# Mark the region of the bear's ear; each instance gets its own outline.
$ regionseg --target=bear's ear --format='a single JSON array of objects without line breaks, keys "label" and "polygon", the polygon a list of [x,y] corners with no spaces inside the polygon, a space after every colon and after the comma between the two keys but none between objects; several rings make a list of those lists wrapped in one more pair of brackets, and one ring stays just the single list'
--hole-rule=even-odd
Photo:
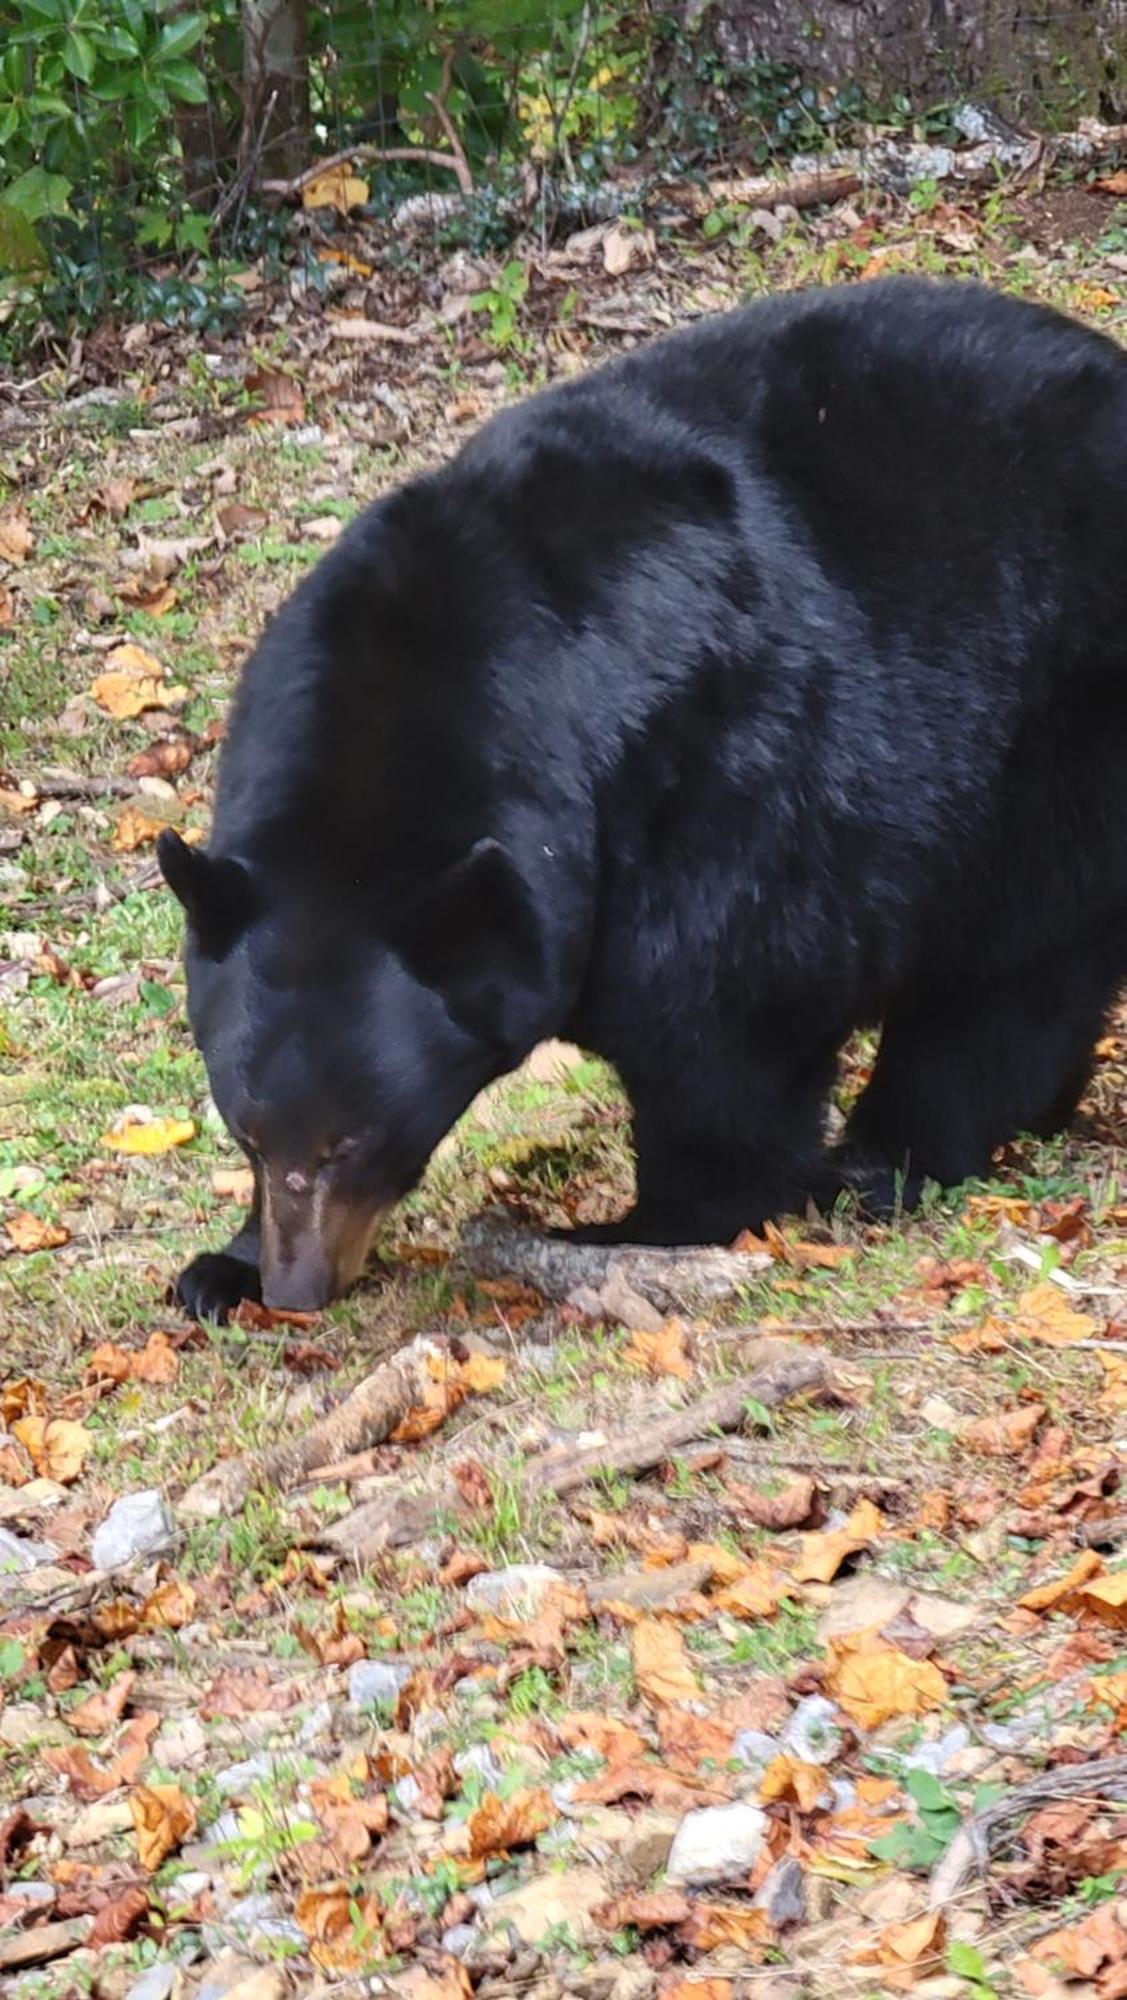
[{"label": "bear's ear", "polygon": [[539,1019],[551,1002],[548,936],[531,888],[499,841],[484,837],[413,903],[401,943],[402,954],[414,976],[441,993],[454,1020],[516,1060],[539,1038]]},{"label": "bear's ear", "polygon": [[182,905],[199,945],[209,956],[222,957],[251,920],[254,902],[252,879],[244,864],[230,857],[211,857],[204,849],[187,845],[175,830],[166,827],[157,841],[157,858],[164,880]]}]

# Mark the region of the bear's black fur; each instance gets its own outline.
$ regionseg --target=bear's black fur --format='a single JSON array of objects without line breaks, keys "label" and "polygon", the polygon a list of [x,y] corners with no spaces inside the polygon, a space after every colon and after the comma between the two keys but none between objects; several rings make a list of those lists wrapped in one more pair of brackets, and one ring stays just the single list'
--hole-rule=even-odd
[{"label": "bear's black fur", "polygon": [[[257,1211],[226,1251],[191,1263],[179,1287],[193,1313],[220,1313],[259,1285],[273,1304],[317,1305],[360,1266],[374,1216],[408,1189],[474,1093],[548,1035],[573,1039],[616,1065],[634,1108],[638,1205],[610,1235],[645,1241],[719,1240],[852,1183],[880,1201],[900,1169],[951,1184],[985,1169],[993,1147],[1021,1129],[1051,1132],[1073,1113],[1105,1011],[1127,969],[1127,358],[1112,342],[1053,313],[973,286],[893,281],[769,300],[699,324],[498,415],[444,468],[387,495],[358,520],[278,614],[243,674],[223,755],[210,854],[164,839],[162,866],[188,911],[190,1012],[220,1111],[258,1170]],[[836,1157],[823,1150],[823,1114],[839,1045],[857,1023],[883,1023],[878,1062]]]}]

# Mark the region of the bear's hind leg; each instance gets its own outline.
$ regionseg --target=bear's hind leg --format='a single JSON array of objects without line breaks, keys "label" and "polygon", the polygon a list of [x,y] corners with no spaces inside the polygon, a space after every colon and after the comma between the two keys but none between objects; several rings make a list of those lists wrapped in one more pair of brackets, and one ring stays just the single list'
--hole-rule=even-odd
[{"label": "bear's hind leg", "polygon": [[860,1186],[870,1163],[949,1185],[987,1173],[994,1148],[1024,1131],[1047,1137],[1068,1124],[1088,1079],[1094,1043],[1118,983],[1103,942],[1088,951],[1075,947],[1045,956],[990,986],[961,989],[954,977],[941,995],[894,1009],[886,1019],[874,1072],[849,1121],[843,1154]]},{"label": "bear's hind leg", "polygon": [[750,1055],[745,1045],[725,1061],[716,1036],[709,1035],[707,1051],[685,1052],[664,1064],[661,1074],[623,1076],[633,1106],[637,1180],[636,1205],[618,1222],[575,1229],[577,1240],[671,1245],[730,1242],[743,1228],[759,1230],[766,1219],[802,1211],[809,1201],[829,1207],[842,1184],[823,1146],[824,1113],[840,1038],[828,1037],[813,1050],[769,1052],[769,1045],[752,1035]]}]

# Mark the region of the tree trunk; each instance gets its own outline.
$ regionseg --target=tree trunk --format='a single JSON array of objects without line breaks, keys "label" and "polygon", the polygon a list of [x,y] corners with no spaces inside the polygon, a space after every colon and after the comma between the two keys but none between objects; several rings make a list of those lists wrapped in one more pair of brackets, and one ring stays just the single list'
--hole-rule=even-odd
[{"label": "tree trunk", "polygon": [[307,0],[242,0],[243,42],[244,113],[241,152],[244,163],[253,163],[258,171],[292,176],[298,174],[308,162],[310,123],[309,114]]}]

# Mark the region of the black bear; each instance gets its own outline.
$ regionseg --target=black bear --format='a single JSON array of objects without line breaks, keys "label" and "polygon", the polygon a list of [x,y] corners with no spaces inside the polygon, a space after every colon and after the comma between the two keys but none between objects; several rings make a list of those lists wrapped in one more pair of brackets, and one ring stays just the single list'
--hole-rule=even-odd
[{"label": "black bear", "polygon": [[[498,415],[446,466],[387,494],[361,516],[277,615],[243,674],[222,759],[210,849],[162,836],[161,867],[187,913],[189,1008],[220,1113],[256,1170],[254,1212],[228,1247],[187,1266],[178,1293],[192,1314],[220,1316],[245,1294],[288,1307],[318,1307],[360,1270],[376,1218],[416,1183],[434,1147],[479,1090],[549,1035],[571,1039],[615,1064],[633,1106],[637,1204],[605,1237],[651,1242],[714,1241],[852,1186],[880,1210],[900,1172],[952,1184],[986,1169],[993,1147],[1019,1131],[1051,1132],[1074,1112],[1103,1016],[1127,970],[1127,358],[1112,341],[1045,309],[976,287],[898,280],[773,299],[695,325]],[[825,1146],[824,1111],[840,1044],[858,1023],[882,1024],[879,1059],[838,1149]]]}]

